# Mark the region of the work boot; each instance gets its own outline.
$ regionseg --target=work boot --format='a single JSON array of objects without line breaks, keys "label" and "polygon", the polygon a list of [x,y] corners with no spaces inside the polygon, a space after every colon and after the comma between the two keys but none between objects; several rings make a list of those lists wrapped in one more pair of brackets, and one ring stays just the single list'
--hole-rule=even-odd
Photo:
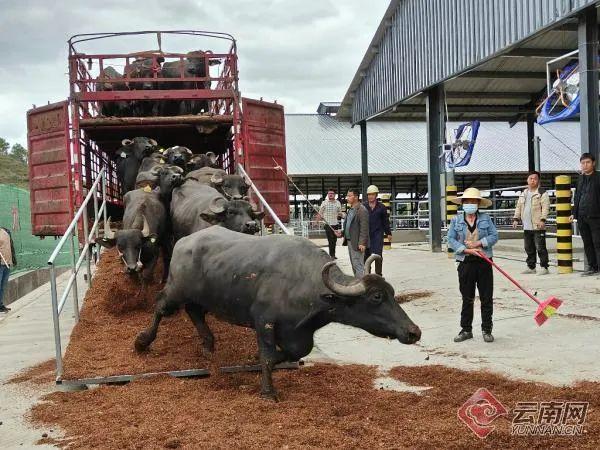
[{"label": "work boot", "polygon": [[596,270],[587,270],[582,273],[581,274],[582,277],[584,277],[598,275],[599,272]]},{"label": "work boot", "polygon": [[489,332],[483,331],[483,338],[485,342],[489,343],[494,342],[494,338],[490,331]]},{"label": "work boot", "polygon": [[454,338],[454,342],[461,342],[473,338],[473,336],[472,332],[463,330]]},{"label": "work boot", "polygon": [[527,268],[527,269],[521,272],[521,274],[534,274],[536,273],[536,269],[534,268]]},{"label": "work boot", "polygon": [[539,275],[547,275],[549,274],[549,270],[550,269],[542,267],[544,268],[541,268],[538,274]]},{"label": "work boot", "polygon": [[7,313],[12,309],[5,307],[7,306],[1,305],[0,306],[0,313]]}]

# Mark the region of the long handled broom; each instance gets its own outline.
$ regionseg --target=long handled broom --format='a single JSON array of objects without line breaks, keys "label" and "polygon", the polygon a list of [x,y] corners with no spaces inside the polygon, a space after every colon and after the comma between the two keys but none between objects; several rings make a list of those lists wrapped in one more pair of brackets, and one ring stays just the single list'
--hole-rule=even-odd
[{"label": "long handled broom", "polygon": [[542,302],[523,288],[520,284],[501,268],[484,254],[479,251],[479,256],[489,263],[538,305],[538,307],[534,316],[534,319],[538,326],[540,326],[545,323],[547,319],[554,315],[563,302],[556,297],[552,296]]}]

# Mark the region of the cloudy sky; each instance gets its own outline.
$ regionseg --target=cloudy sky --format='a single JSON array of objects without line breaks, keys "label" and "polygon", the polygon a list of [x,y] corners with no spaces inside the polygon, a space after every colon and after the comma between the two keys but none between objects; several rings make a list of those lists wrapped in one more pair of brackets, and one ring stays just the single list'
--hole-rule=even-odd
[{"label": "cloudy sky", "polygon": [[[145,30],[193,29],[230,32],[238,40],[240,87],[244,96],[276,100],[285,106],[287,113],[314,113],[319,101],[339,101],[343,96],[389,2],[385,0],[366,2],[362,0],[213,0],[105,0],[99,1],[33,0],[0,0],[0,46],[2,53],[0,64],[0,135],[10,142],[26,144],[25,112],[34,104],[38,106],[65,99],[68,94],[67,59],[67,40],[71,35],[83,33]],[[131,51],[147,50],[142,42],[126,44],[135,47]],[[187,45],[174,41],[172,45]]]}]

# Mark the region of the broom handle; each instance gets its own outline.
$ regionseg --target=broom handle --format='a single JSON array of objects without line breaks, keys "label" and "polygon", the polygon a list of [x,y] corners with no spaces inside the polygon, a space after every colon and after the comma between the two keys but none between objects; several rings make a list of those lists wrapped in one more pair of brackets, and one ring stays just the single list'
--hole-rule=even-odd
[{"label": "broom handle", "polygon": [[495,268],[524,293],[535,302],[540,306],[540,301],[535,297],[527,291],[515,280],[507,273],[495,263],[484,254],[481,252],[479,252],[480,257],[485,260]]}]

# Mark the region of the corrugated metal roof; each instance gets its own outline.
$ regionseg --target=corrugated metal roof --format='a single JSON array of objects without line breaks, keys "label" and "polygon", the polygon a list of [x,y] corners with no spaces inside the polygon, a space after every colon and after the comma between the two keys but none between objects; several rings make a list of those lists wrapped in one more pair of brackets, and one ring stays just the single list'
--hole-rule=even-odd
[{"label": "corrugated metal roof", "polygon": [[[543,74],[544,62],[522,57],[518,62],[495,59],[508,53],[517,45],[529,45],[531,39],[553,28],[558,29],[566,19],[573,17],[581,8],[599,4],[598,0],[427,0],[392,0],[343,99],[339,116],[350,117],[353,123],[368,119],[387,111],[399,103],[432,86],[474,69],[481,71],[482,62],[496,71],[504,71],[503,78],[514,72],[534,72],[529,76],[536,76],[540,66]],[[572,49],[577,44],[575,31],[557,36],[545,33],[543,37],[547,42],[539,42],[540,47],[547,49],[553,43],[560,48]],[[534,80],[523,80],[521,76],[510,77],[513,88],[527,83],[532,94],[539,92],[546,82],[542,75]]]},{"label": "corrugated metal roof", "polygon": [[[351,128],[350,124],[327,115],[290,115],[285,116],[287,159],[289,175],[341,175],[360,174],[360,127]],[[425,122],[369,121],[367,126],[369,161],[369,171],[371,175],[384,174],[427,174],[427,147]],[[457,173],[499,173],[528,172],[526,123],[518,123],[512,128],[501,122],[486,122],[481,124],[478,138],[471,162],[467,167],[457,169]],[[545,172],[573,172],[578,169],[580,150],[579,123],[574,122],[548,124],[544,127],[536,126],[536,133],[541,139],[541,169]],[[459,123],[448,122],[448,130],[454,130]]]}]

